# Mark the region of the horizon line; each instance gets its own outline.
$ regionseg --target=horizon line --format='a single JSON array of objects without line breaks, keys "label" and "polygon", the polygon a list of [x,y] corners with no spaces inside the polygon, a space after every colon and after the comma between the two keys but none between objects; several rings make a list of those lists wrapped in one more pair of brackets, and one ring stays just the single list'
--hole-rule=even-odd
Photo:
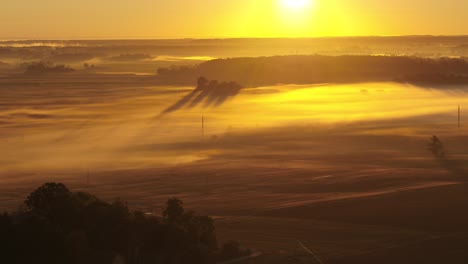
[{"label": "horizon line", "polygon": [[144,37],[140,38],[139,37],[105,38],[92,38],[94,37],[86,38],[87,37],[81,38],[54,38],[50,37],[30,38],[24,38],[20,37],[16,38],[0,38],[0,42],[17,41],[105,41],[128,40],[135,40],[133,41],[142,40],[209,40],[229,40],[250,39],[254,40],[261,39],[266,39],[264,40],[273,39],[328,39],[351,38],[387,38],[410,37],[468,37],[468,34],[439,35],[425,34],[410,34],[406,35],[366,35],[332,36],[301,37],[198,37],[189,37],[171,38],[173,37],[149,38]]}]

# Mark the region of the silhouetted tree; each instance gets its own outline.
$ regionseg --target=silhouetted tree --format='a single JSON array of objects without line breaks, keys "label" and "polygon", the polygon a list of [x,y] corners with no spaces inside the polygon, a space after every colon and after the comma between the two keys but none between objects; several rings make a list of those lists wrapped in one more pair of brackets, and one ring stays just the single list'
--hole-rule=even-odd
[{"label": "silhouetted tree", "polygon": [[443,143],[442,143],[438,137],[434,135],[429,139],[428,146],[429,151],[437,158],[444,158],[445,156],[445,152]]},{"label": "silhouetted tree", "polygon": [[31,213],[47,219],[56,224],[65,225],[69,225],[72,220],[75,207],[73,203],[73,199],[72,194],[65,185],[58,183],[46,183],[30,194],[26,199],[25,204]]},{"label": "silhouetted tree", "polygon": [[188,263],[201,264],[213,264],[219,255],[213,220],[207,216],[200,216],[183,208],[183,202],[175,198],[169,199],[161,217],[147,216],[141,212],[131,212],[122,200],[118,199],[111,203],[104,202],[92,195],[82,192],[71,192],[65,185],[58,183],[46,183],[31,193],[24,202],[26,208],[11,215],[7,214],[0,215],[0,260],[5,263],[72,264],[107,264],[116,263],[139,264],[161,263],[182,264]]},{"label": "silhouetted tree", "polygon": [[183,224],[184,217],[185,215],[185,211],[183,207],[183,202],[180,200],[176,198],[172,198],[167,201],[167,203],[166,207],[163,211],[163,219],[166,223],[170,224],[179,225]]},{"label": "silhouetted tree", "polygon": [[198,78],[197,83],[197,87],[195,88],[200,89],[204,89],[206,86],[208,82],[208,80],[204,77],[202,76]]}]

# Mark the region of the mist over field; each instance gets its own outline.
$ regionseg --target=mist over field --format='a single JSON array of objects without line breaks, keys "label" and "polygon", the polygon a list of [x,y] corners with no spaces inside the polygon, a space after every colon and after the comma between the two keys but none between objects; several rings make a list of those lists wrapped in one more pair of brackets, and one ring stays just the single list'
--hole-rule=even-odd
[{"label": "mist over field", "polygon": [[[190,103],[178,110],[164,115],[160,115],[170,104],[191,91],[189,87],[121,87],[103,88],[98,91],[88,89],[82,85],[45,84],[49,87],[22,88],[19,94],[17,88],[3,89],[1,119],[3,151],[1,159],[3,171],[31,171],[57,169],[90,169],[97,170],[147,168],[160,164],[170,165],[214,158],[230,151],[242,152],[250,147],[249,136],[254,145],[258,144],[257,134],[272,134],[272,145],[295,140],[293,136],[290,140],[286,135],[276,138],[275,131],[280,130],[292,133],[297,129],[324,131],[337,130],[337,138],[357,136],[396,136],[421,137],[421,147],[412,151],[424,151],[424,139],[429,135],[443,133],[463,135],[457,128],[457,106],[468,101],[466,94],[462,89],[444,91],[396,83],[364,83],[360,84],[285,85],[244,89],[237,95],[216,106],[207,104],[211,97],[203,98],[194,104]],[[305,149],[301,151],[323,152],[330,149]],[[21,96],[21,103],[11,104]],[[202,116],[206,127],[202,130]],[[299,145],[297,151],[305,147]],[[278,150],[286,146],[279,145]]]},{"label": "mist over field", "polygon": [[10,1],[0,1],[0,264],[380,264],[467,264],[468,260],[468,30],[466,23],[468,1],[386,0],[174,0],[66,0],[32,0]]},{"label": "mist over field", "polygon": [[0,41],[0,210],[15,211],[29,193],[45,182],[60,182],[74,190],[92,193],[107,202],[119,196],[129,207],[151,216],[159,214],[165,201],[173,197],[181,198],[187,207],[199,213],[213,216],[219,242],[237,241],[252,250],[251,258],[238,263],[316,263],[317,258],[325,263],[462,263],[466,260],[468,201],[466,193],[468,146],[467,124],[468,108],[468,37],[378,37],[287,39],[82,40],[52,41],[19,40]]}]

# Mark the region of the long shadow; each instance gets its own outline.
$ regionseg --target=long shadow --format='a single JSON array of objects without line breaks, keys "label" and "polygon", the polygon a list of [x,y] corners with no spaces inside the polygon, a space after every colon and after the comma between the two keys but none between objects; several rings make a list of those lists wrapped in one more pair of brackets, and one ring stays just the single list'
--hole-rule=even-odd
[{"label": "long shadow", "polygon": [[198,106],[209,107],[218,107],[225,103],[228,99],[237,96],[243,87],[235,82],[222,82],[212,81],[208,82],[205,78],[200,78],[197,86],[194,90],[172,105],[160,113],[163,115],[180,110],[184,108],[190,109]]},{"label": "long shadow", "polygon": [[177,102],[163,111],[162,114],[166,114],[177,111],[178,110],[184,107],[187,103],[191,101],[194,96],[198,93],[197,89],[194,90],[187,95],[185,96]]},{"label": "long shadow", "polygon": [[219,88],[216,86],[218,85],[210,85],[206,87],[204,87],[202,88],[200,93],[198,95],[188,106],[188,108],[192,108],[197,106],[198,105],[203,101],[206,99],[210,98],[215,92],[215,89]]},{"label": "long shadow", "polygon": [[466,170],[464,162],[459,160],[452,159],[448,157],[444,158],[438,158],[438,161],[442,168],[443,168],[447,171],[456,179],[462,181],[468,181],[468,177],[467,170]]},{"label": "long shadow", "polygon": [[451,158],[446,152],[444,145],[437,136],[433,136],[429,141],[428,145],[428,149],[433,155],[436,160],[440,165],[443,168],[450,173],[453,177],[457,179],[457,180],[468,181],[467,172],[465,166],[466,164],[462,161]]}]

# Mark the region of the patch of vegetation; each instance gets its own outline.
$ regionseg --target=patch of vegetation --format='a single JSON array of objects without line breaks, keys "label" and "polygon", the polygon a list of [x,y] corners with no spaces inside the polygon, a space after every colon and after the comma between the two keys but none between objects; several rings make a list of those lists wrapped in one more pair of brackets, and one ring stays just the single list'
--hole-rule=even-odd
[{"label": "patch of vegetation", "polygon": [[231,242],[224,245],[219,250],[212,217],[198,215],[184,209],[182,201],[175,198],[169,200],[161,216],[153,216],[137,211],[131,211],[122,200],[116,200],[111,203],[107,203],[88,193],[80,192],[71,192],[65,185],[58,183],[46,183],[29,195],[20,210],[14,213],[0,215],[0,259],[2,263],[34,263],[61,264],[65,263],[88,264],[126,263],[130,264],[169,263],[173,264],[192,263],[208,264],[251,254],[246,250],[242,250],[239,244]]},{"label": "patch of vegetation", "polygon": [[46,74],[67,73],[75,71],[75,70],[66,65],[56,65],[50,62],[46,62],[40,61],[42,62],[36,62],[29,64],[25,66],[25,74]]}]

